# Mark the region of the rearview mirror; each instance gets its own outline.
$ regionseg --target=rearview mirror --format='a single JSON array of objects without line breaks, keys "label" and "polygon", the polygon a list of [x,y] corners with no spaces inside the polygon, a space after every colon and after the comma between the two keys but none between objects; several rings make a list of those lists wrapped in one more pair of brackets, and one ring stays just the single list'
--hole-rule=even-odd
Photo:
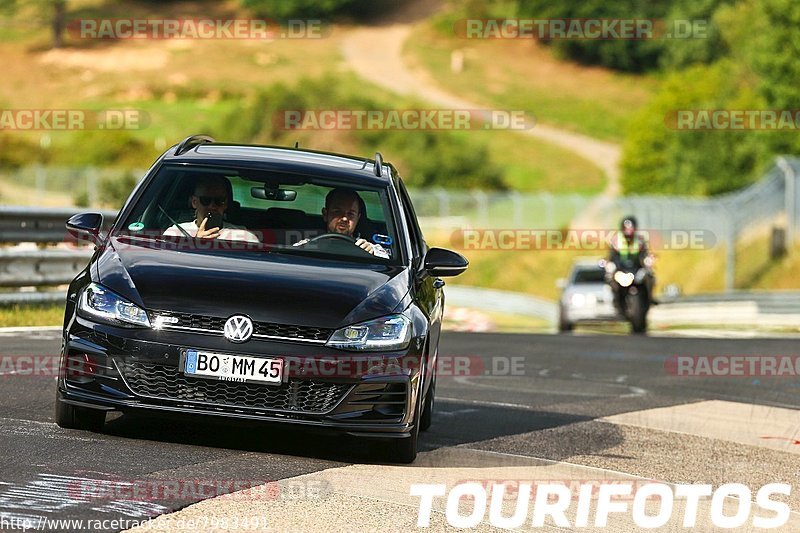
[{"label": "rearview mirror", "polygon": [[455,276],[463,273],[467,268],[469,264],[468,260],[460,254],[450,250],[439,248],[430,248],[425,256],[424,269],[429,272],[431,276],[443,277],[448,276]]},{"label": "rearview mirror", "polygon": [[283,189],[276,187],[271,187],[265,184],[265,187],[251,187],[251,196],[258,199],[277,201],[294,201],[296,198],[297,192],[293,190]]}]

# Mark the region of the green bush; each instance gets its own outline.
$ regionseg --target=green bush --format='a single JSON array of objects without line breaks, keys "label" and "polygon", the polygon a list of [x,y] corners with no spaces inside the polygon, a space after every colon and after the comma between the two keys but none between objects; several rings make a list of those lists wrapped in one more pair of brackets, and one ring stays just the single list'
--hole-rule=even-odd
[{"label": "green bush", "polygon": [[117,209],[121,209],[124,203],[138,182],[140,177],[129,172],[118,176],[110,177],[106,177],[100,180],[99,187],[99,201],[105,207]]},{"label": "green bush", "polygon": [[751,88],[747,86],[742,67],[725,60],[711,66],[697,65],[667,78],[658,94],[635,118],[628,129],[623,147],[622,184],[626,193],[652,193],[710,195],[737,189],[753,180],[771,158],[763,140],[767,132],[743,131],[675,130],[674,117],[677,110],[749,109],[760,108],[763,103]]},{"label": "green bush", "polygon": [[[585,64],[596,64],[631,72],[639,72],[655,68],[663,51],[663,42],[659,40],[628,40],[556,39],[549,42],[557,55]],[[609,18],[632,19],[665,19],[671,4],[664,0],[645,2],[637,0],[567,0],[559,2],[553,2],[549,0],[519,0],[519,17],[543,19],[605,19]]]},{"label": "green bush", "polygon": [[[357,145],[361,153],[372,155],[376,151],[382,151],[387,159],[402,165],[403,175],[415,186],[434,186],[459,188],[507,189],[502,168],[490,161],[486,143],[478,142],[451,131],[353,130],[346,132],[336,132],[344,145]],[[303,79],[294,90],[279,83],[245,101],[224,120],[227,138],[232,138],[239,142],[251,142],[265,144],[291,145],[298,139],[304,147],[312,137],[307,131],[281,129],[284,110],[354,109],[361,110],[396,109],[397,103],[379,102],[340,85],[335,79],[326,78],[316,81]]]},{"label": "green bush", "polygon": [[291,18],[309,18],[313,19],[326,18],[345,15],[353,17],[376,16],[386,11],[397,8],[398,4],[397,0],[239,0],[242,6],[251,10],[257,15],[278,20],[283,20]]},{"label": "green bush", "polygon": [[35,163],[46,163],[48,158],[48,153],[42,150],[38,144],[24,137],[22,133],[18,132],[8,132],[6,133],[0,133],[0,168],[8,168],[12,169],[17,168]]},{"label": "green bush", "polygon": [[800,110],[800,90],[797,86],[800,70],[796,57],[800,54],[800,4],[790,0],[745,0],[734,4],[725,2],[718,6],[714,18],[726,57],[709,66],[697,65],[668,77],[660,92],[632,123],[626,135],[622,165],[624,189],[628,192],[654,192],[707,195],[730,191],[756,180],[777,155],[800,152],[800,142],[796,130],[692,131],[677,131],[664,125],[665,116],[679,109],[774,110]]},{"label": "green bush", "polygon": [[82,130],[71,132],[64,132],[57,140],[54,136],[53,144],[50,150],[53,160],[57,161],[59,165],[79,167],[84,166],[142,168],[150,165],[156,154],[152,144],[126,131]]},{"label": "green bush", "polygon": [[694,64],[709,64],[728,55],[729,49],[727,42],[723,39],[718,14],[732,4],[732,0],[674,0],[666,20],[703,20],[708,21],[706,38],[675,39],[664,41],[659,61],[660,70],[669,72],[690,66]]},{"label": "green bush", "polygon": [[[439,16],[435,26],[443,33],[452,32],[453,24],[459,18],[592,19],[651,19],[664,22],[665,28],[670,29],[674,20],[711,20],[716,10],[723,5],[732,4],[734,0],[563,0],[557,3],[550,0],[469,0],[459,4],[454,3],[451,15]],[[714,24],[709,24],[706,38],[674,39],[615,39],[603,40],[581,39],[555,39],[542,41],[551,46],[557,56],[584,64],[600,65],[622,71],[637,72],[684,67],[697,63],[710,63],[726,54],[727,50],[722,42],[719,30]]]},{"label": "green bush", "polygon": [[[800,79],[800,65],[797,59],[800,54],[800,3],[793,0],[748,0],[739,10],[731,13],[731,25],[739,32],[729,37],[732,47],[747,67],[756,77],[758,91],[767,109],[800,110],[800,89],[797,84]],[[796,130],[773,131],[765,139],[773,153],[800,153],[800,141]]]}]

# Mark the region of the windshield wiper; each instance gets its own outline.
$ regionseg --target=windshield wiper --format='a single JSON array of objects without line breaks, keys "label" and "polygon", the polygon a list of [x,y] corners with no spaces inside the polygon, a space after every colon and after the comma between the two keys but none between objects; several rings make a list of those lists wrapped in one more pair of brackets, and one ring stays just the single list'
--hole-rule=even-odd
[{"label": "windshield wiper", "polygon": [[159,209],[169,220],[175,226],[188,238],[194,238],[164,210],[160,204],[156,204]]}]

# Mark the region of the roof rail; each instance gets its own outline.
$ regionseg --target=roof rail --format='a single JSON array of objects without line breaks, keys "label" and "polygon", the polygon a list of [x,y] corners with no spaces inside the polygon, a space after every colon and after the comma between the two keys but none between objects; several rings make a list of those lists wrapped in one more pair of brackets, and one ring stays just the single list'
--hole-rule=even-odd
[{"label": "roof rail", "polygon": [[181,155],[186,152],[192,148],[201,144],[210,143],[215,142],[215,139],[207,135],[192,135],[187,137],[180,142],[176,150],[175,155]]},{"label": "roof rail", "polygon": [[374,173],[376,177],[381,177],[382,175],[383,158],[380,152],[376,152],[375,155],[375,160]]}]

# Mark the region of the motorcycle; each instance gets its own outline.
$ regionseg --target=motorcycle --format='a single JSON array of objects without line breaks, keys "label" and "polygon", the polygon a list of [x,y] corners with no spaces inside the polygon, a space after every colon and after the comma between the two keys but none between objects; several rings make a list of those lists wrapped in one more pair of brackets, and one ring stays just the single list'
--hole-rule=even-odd
[{"label": "motorcycle", "polygon": [[652,302],[649,292],[649,280],[650,272],[645,268],[627,268],[623,266],[618,266],[609,261],[606,265],[607,277],[614,293],[618,309],[622,315],[631,325],[633,333],[645,333],[647,329],[647,315]]}]

